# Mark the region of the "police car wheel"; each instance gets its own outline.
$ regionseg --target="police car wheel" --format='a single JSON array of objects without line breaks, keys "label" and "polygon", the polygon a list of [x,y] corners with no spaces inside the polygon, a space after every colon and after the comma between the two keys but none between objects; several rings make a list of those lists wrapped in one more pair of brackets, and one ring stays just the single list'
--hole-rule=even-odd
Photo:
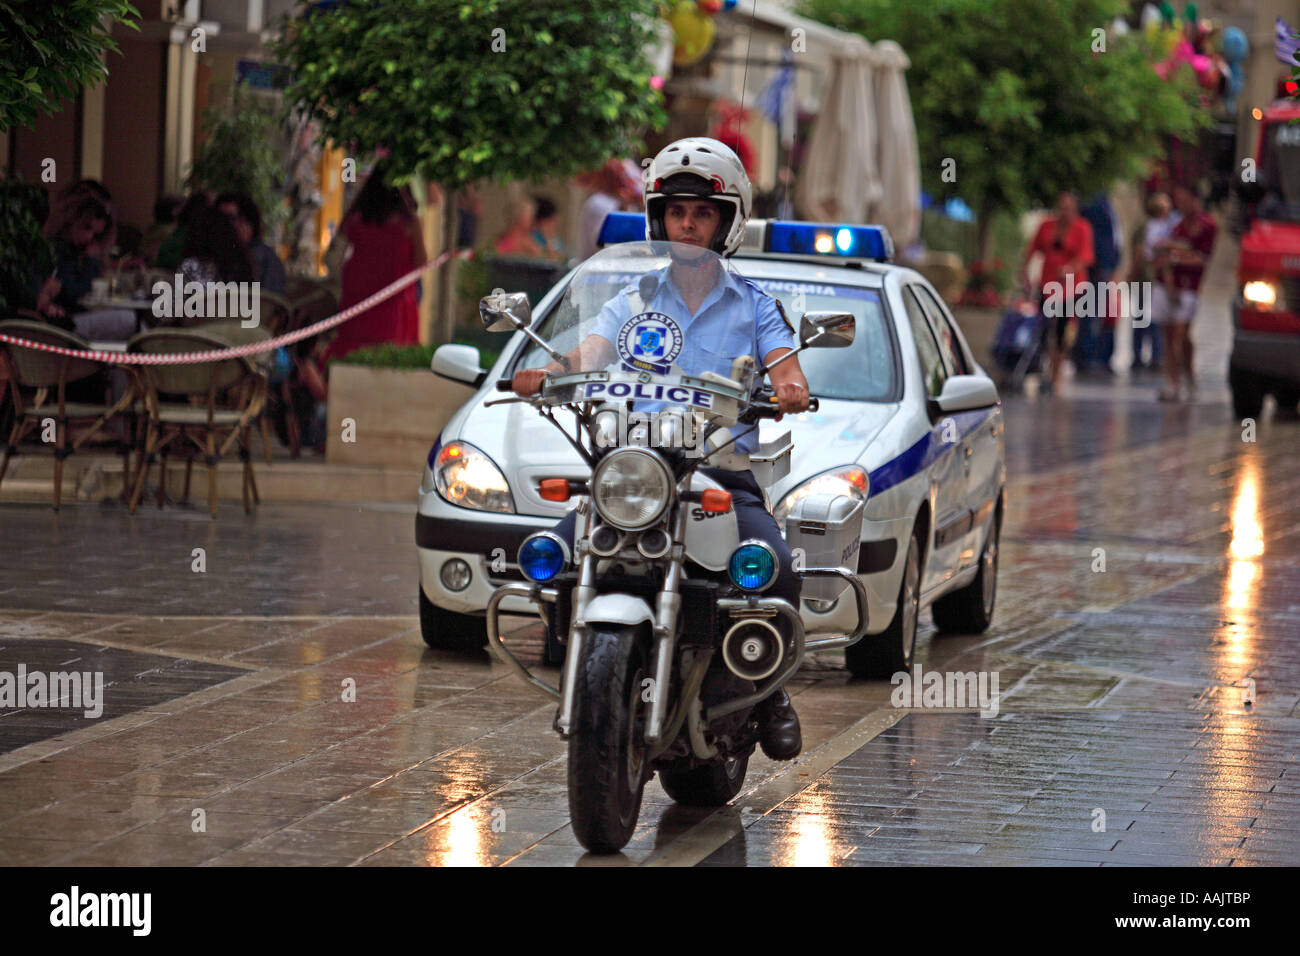
[{"label": "police car wheel", "polygon": [[921,549],[917,531],[914,527],[903,567],[895,615],[886,630],[877,635],[867,635],[855,644],[845,648],[846,667],[854,677],[869,679],[888,679],[898,672],[910,673],[913,661],[919,609],[920,585],[920,557]]},{"label": "police car wheel", "polygon": [[991,624],[995,607],[999,541],[1000,537],[1001,511],[999,506],[979,561],[979,571],[975,579],[967,586],[935,601],[931,609],[934,622],[940,633],[976,634],[985,632]]},{"label": "police car wheel", "polygon": [[441,650],[469,651],[487,646],[486,618],[450,612],[437,607],[426,596],[421,585],[418,590],[421,631],[424,642],[431,648]]}]

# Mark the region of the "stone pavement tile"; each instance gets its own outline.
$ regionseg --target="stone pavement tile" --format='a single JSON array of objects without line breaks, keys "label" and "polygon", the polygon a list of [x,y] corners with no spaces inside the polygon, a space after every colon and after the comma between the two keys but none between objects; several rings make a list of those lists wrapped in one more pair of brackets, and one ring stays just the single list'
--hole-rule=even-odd
[{"label": "stone pavement tile", "polygon": [[646,850],[636,851],[630,847],[617,854],[601,855],[587,853],[575,840],[570,845],[551,842],[556,835],[552,834],[546,841],[536,844],[504,865],[523,867],[622,867],[633,866],[650,853]]},{"label": "stone pavement tile", "polygon": [[49,780],[36,779],[23,781],[9,780],[6,775],[0,775],[0,824],[26,813],[43,808],[56,802],[78,796],[89,791],[94,784],[83,781]]},{"label": "stone pavement tile", "polygon": [[374,866],[407,865],[436,866],[466,866],[499,865],[534,846],[547,837],[568,826],[568,812],[507,809],[500,810],[470,807],[455,812],[363,861],[361,865]]},{"label": "stone pavement tile", "polygon": [[363,796],[365,792],[317,811],[298,821],[294,827],[299,830],[312,831],[387,834],[396,839],[404,836],[428,824],[455,805],[436,799],[405,805],[379,805],[353,804],[357,799]]},{"label": "stone pavement tile", "polygon": [[19,816],[0,827],[0,838],[15,838],[29,833],[39,839],[56,839],[87,843],[106,840],[150,822],[161,814],[153,811],[100,814],[82,810],[70,811],[59,805]]},{"label": "stone pavement tile", "polygon": [[244,782],[248,779],[246,774],[237,770],[197,767],[191,764],[175,765],[164,763],[146,770],[120,777],[97,789],[120,790],[129,792],[165,796],[178,796],[199,797],[219,792]]},{"label": "stone pavement tile", "polygon": [[1258,843],[1248,838],[1241,846],[1233,851],[1233,857],[1234,865],[1278,865],[1295,866],[1300,860],[1300,853],[1294,849],[1277,849],[1266,843]]},{"label": "stone pavement tile", "polygon": [[348,865],[387,847],[403,834],[394,833],[390,835],[359,831],[344,831],[332,832],[304,830],[296,827],[286,827],[224,853],[210,860],[208,865],[227,866],[331,866]]},{"label": "stone pavement tile", "polygon": [[117,619],[94,615],[48,612],[16,620],[10,619],[6,620],[0,633],[0,642],[13,638],[34,638],[67,639],[88,637],[107,630],[117,623]]},{"label": "stone pavement tile", "polygon": [[62,865],[87,866],[191,866],[207,861],[256,837],[272,832],[289,821],[284,817],[228,812],[206,812],[202,819],[204,830],[196,832],[194,828],[199,821],[189,809],[169,815],[128,833],[60,859]]},{"label": "stone pavement tile", "polygon": [[79,849],[83,845],[77,842],[42,838],[26,834],[12,837],[0,836],[0,867],[35,866],[47,865]]},{"label": "stone pavement tile", "polygon": [[230,812],[239,814],[258,815],[280,818],[285,817],[296,820],[332,802],[328,799],[290,794],[252,791],[246,788],[235,788],[205,798],[201,801],[189,801],[196,806],[200,805],[209,812]]},{"label": "stone pavement tile", "polygon": [[1199,866],[1226,866],[1240,853],[1238,849],[1207,847],[1202,850],[1194,848],[1163,848],[1149,844],[1121,840],[1113,851],[1114,859],[1105,862],[1118,865]]},{"label": "stone pavement tile", "polygon": [[276,795],[313,799],[324,805],[362,791],[374,784],[375,774],[332,774],[316,771],[302,772],[292,768],[287,770],[278,770],[257,777],[232,789],[236,792],[272,797]]}]

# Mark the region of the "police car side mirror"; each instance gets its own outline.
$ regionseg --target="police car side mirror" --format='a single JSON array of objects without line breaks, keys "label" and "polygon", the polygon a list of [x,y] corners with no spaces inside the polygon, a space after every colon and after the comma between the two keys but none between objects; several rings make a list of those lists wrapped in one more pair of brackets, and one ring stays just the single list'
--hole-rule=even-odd
[{"label": "police car side mirror", "polygon": [[431,371],[438,376],[477,387],[486,378],[486,371],[480,367],[480,353],[476,347],[458,344],[444,344],[436,349],[432,359]]},{"label": "police car side mirror", "polygon": [[980,375],[959,374],[951,376],[946,380],[939,395],[930,400],[931,412],[949,413],[987,408],[996,405],[998,401],[997,389],[992,380]]},{"label": "police car side mirror", "polygon": [[851,346],[854,340],[856,324],[855,318],[852,314],[841,312],[822,311],[806,313],[802,318],[800,328],[800,343],[802,347],[825,348],[841,348]]},{"label": "police car side mirror", "polygon": [[481,299],[479,305],[480,316],[484,329],[489,332],[510,331],[530,327],[532,318],[531,306],[526,292],[507,293],[497,288],[493,293]]}]

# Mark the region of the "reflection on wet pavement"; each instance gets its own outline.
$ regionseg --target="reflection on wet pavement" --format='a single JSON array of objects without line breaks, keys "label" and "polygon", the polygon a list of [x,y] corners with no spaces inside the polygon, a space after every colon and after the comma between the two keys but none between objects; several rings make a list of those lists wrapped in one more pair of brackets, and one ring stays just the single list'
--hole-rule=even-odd
[{"label": "reflection on wet pavement", "polygon": [[[7,538],[25,543],[0,555],[1,644],[7,649],[88,646],[130,656],[131,666],[191,683],[114,712],[113,720],[66,722],[57,709],[22,718],[50,731],[4,744],[12,711],[0,709],[0,862],[13,864],[730,865],[1294,863],[1300,856],[1300,601],[1293,580],[1300,558],[1300,425],[1264,421],[1256,443],[1244,443],[1223,408],[1052,401],[1008,403],[1008,491],[996,623],[984,636],[941,636],[923,629],[916,662],[922,672],[995,672],[999,678],[998,714],[891,707],[888,682],[850,682],[836,653],[817,655],[790,685],[804,725],[805,754],[791,765],[754,756],[744,792],[718,812],[677,807],[652,781],[634,837],[622,854],[603,859],[584,854],[567,823],[565,744],[550,730],[554,707],[487,659],[427,651],[410,607],[416,585],[408,516],[364,510],[263,507],[256,521],[141,529],[108,508],[4,508]],[[511,638],[525,655],[539,650],[539,627],[521,618]],[[191,547],[208,546],[208,576],[196,585],[188,557]],[[85,539],[103,542],[95,555],[82,554]]]}]

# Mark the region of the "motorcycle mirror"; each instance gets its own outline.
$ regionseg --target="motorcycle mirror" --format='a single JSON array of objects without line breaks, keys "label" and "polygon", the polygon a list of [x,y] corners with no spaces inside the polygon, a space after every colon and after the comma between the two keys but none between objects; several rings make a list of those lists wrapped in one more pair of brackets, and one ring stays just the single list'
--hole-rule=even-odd
[{"label": "motorcycle mirror", "polygon": [[526,292],[507,293],[500,289],[495,289],[491,294],[482,298],[479,304],[479,312],[484,329],[490,332],[511,331],[529,327],[532,319],[530,302]]},{"label": "motorcycle mirror", "polygon": [[854,340],[856,323],[855,318],[851,313],[822,311],[806,313],[802,318],[800,330],[800,344],[805,347],[826,348],[841,348],[851,346]]}]

